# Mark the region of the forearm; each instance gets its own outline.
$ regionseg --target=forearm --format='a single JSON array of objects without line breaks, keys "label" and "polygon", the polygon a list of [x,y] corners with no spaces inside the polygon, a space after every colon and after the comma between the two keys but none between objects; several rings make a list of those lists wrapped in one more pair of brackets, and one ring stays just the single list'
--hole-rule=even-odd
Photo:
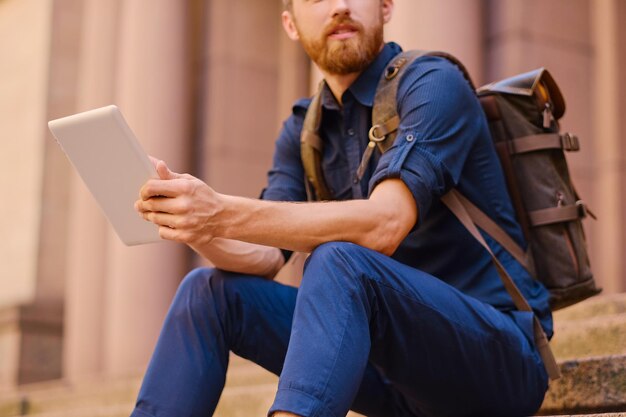
[{"label": "forearm", "polygon": [[[144,219],[159,225],[159,233],[162,238],[192,245],[210,258],[210,242],[216,238],[222,238],[303,252],[310,252],[322,243],[333,241],[352,242],[388,255],[393,253],[415,224],[418,216],[416,204],[409,189],[400,179],[387,179],[376,186],[369,199],[318,203],[297,203],[256,200],[219,194],[203,182],[187,174],[172,174],[163,163],[159,162],[156,167],[161,179],[151,179],[142,187],[136,208]],[[235,257],[231,257],[228,262],[228,266]]]},{"label": "forearm", "polygon": [[245,242],[221,238],[215,238],[207,243],[188,244],[192,249],[215,265],[218,268],[228,271],[273,278],[284,264],[284,258],[281,251],[275,247],[271,247]]},{"label": "forearm", "polygon": [[229,238],[303,252],[310,252],[322,243],[332,241],[344,241],[358,244],[388,255],[392,254],[415,221],[415,211],[407,210],[406,214],[400,213],[395,206],[401,204],[404,185],[397,183],[395,187],[387,187],[378,194],[367,200],[355,200],[335,202],[300,203],[262,201],[230,196],[223,196],[224,200],[223,212],[217,217],[223,220],[219,235]]}]

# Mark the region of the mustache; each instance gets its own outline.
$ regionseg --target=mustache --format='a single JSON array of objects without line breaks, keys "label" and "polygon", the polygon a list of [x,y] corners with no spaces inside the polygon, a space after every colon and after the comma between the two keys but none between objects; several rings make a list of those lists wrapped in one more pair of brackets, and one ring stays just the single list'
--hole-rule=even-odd
[{"label": "mustache", "polygon": [[328,24],[323,32],[325,37],[330,36],[334,32],[341,26],[345,26],[355,30],[360,33],[362,33],[364,29],[362,24],[350,18],[351,17],[342,16],[333,19],[333,21]]}]

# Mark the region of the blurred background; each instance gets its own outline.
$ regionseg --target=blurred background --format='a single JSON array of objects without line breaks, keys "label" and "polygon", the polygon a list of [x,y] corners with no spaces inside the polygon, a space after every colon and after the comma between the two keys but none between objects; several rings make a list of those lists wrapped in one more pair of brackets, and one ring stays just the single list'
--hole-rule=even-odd
[{"label": "blurred background", "polygon": [[[128,248],[122,245],[48,131],[47,120],[110,104],[117,104],[147,152],[168,162],[172,169],[201,177],[219,192],[256,197],[263,188],[277,134],[295,99],[308,94],[319,76],[299,47],[284,36],[280,22],[282,0],[0,0],[0,220],[0,393],[22,384],[51,380],[76,381],[140,376],[144,372],[170,301],[183,275],[200,262],[184,246],[167,243]],[[560,85],[568,106],[561,128],[579,134],[582,151],[567,156],[579,192],[599,218],[585,221],[595,275],[606,293],[626,292],[625,225],[622,213],[626,195],[626,150],[622,136],[626,129],[626,25],[626,0],[396,0],[395,17],[386,29],[386,38],[408,48],[439,49],[453,53],[465,63],[477,85],[544,66],[548,68]]]}]

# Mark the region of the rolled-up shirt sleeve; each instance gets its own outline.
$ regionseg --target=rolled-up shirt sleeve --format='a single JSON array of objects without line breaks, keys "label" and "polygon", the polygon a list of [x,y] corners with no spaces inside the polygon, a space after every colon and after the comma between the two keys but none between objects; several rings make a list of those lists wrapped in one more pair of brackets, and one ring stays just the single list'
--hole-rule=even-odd
[{"label": "rolled-up shirt sleeve", "polygon": [[381,182],[389,178],[399,178],[405,183],[412,193],[418,208],[418,225],[427,215],[434,199],[438,198],[457,185],[469,153],[481,131],[484,115],[477,98],[460,71],[451,63],[443,58],[433,57],[422,57],[415,61],[407,70],[399,84],[398,95],[398,114],[401,120],[397,136],[393,145],[381,158],[369,183],[369,194]]}]

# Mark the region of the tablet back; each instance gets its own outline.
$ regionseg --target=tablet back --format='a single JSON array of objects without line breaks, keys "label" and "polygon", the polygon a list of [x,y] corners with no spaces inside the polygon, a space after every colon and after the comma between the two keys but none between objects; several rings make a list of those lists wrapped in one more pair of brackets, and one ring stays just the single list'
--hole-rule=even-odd
[{"label": "tablet back", "polygon": [[158,227],[142,219],[134,209],[134,203],[139,197],[140,189],[148,179],[157,177],[155,169],[116,106],[112,105],[50,121],[48,125],[52,133],[98,203],[120,238],[127,246],[159,241]]}]

